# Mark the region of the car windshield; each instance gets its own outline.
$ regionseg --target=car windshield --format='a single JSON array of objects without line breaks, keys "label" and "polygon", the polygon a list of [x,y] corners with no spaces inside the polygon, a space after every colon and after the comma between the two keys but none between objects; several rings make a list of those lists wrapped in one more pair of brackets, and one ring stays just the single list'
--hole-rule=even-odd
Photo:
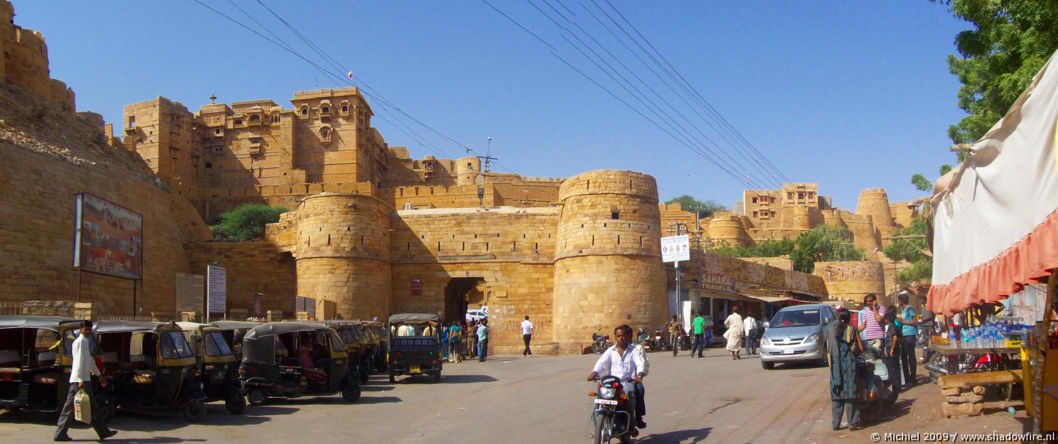
[{"label": "car windshield", "polygon": [[788,310],[777,313],[770,323],[770,328],[793,327],[819,325],[820,313],[819,309],[812,309],[810,310]]},{"label": "car windshield", "polygon": [[169,359],[192,357],[193,355],[188,344],[185,339],[182,333],[178,331],[171,331],[161,334],[161,352],[162,358]]},{"label": "car windshield", "polygon": [[227,342],[219,332],[206,333],[204,342],[205,344],[205,351],[208,356],[226,356],[232,354]]}]

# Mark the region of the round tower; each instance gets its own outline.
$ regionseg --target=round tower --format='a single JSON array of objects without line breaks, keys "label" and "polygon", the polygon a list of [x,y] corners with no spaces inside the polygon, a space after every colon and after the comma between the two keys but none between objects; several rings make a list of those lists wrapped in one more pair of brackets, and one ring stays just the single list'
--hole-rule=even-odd
[{"label": "round tower", "polygon": [[296,249],[297,295],[317,299],[317,316],[323,316],[319,308],[322,301],[334,301],[336,316],[347,319],[370,319],[375,316],[384,317],[390,315],[391,281],[389,215],[393,210],[379,199],[362,195],[341,195],[325,193],[304,198],[297,211],[297,244]]},{"label": "round tower", "polygon": [[880,189],[869,189],[861,191],[856,211],[856,215],[867,215],[871,217],[873,224],[875,228],[892,227],[893,222],[886,190]]},{"label": "round tower", "polygon": [[746,245],[750,236],[745,230],[745,226],[738,216],[731,215],[714,218],[708,226],[708,237],[715,242],[725,241],[732,246]]},{"label": "round tower", "polygon": [[465,157],[456,160],[456,165],[455,172],[457,175],[457,185],[472,185],[478,182],[478,178],[484,178],[481,174],[481,162],[479,157]]},{"label": "round tower", "polygon": [[649,175],[626,171],[601,170],[585,173],[565,180],[558,191],[562,206],[557,233],[554,273],[553,335],[561,353],[579,353],[591,343],[591,334],[599,330],[609,334],[617,325],[626,324],[633,327],[653,327],[664,323],[667,317],[667,302],[664,270],[660,257],[660,217],[655,179]]}]

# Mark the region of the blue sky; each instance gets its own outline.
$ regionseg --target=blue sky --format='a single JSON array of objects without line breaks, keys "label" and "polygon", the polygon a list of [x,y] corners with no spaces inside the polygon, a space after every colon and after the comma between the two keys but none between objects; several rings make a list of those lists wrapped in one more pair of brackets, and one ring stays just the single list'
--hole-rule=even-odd
[{"label": "blue sky", "polygon": [[[357,86],[367,85],[377,127],[391,146],[409,146],[413,156],[464,157],[464,146],[484,155],[492,136],[491,154],[499,159],[495,170],[528,176],[567,177],[595,169],[639,170],[657,178],[662,201],[684,193],[732,207],[749,182],[752,188],[774,188],[779,173],[794,182],[812,182],[839,207],[854,210],[861,189],[885,187],[892,202],[921,197],[908,178],[918,171],[935,180],[940,164],[954,163],[946,128],[965,115],[957,106],[958,80],[947,71],[946,57],[954,52],[953,36],[970,25],[953,18],[944,6],[922,0],[882,2],[763,1],[753,2],[580,0],[488,1],[548,44],[550,48],[481,1],[262,1],[337,63],[333,68],[255,0],[199,0],[267,36],[273,33],[303,56],[328,69],[327,74],[192,0],[153,2],[131,1],[71,2],[14,0],[16,25],[43,32],[49,49],[52,77],[64,81],[76,91],[78,110],[96,111],[118,127],[123,106],[164,95],[196,111],[215,93],[221,103],[270,98],[288,109],[294,91],[347,86],[345,75],[352,71]],[[726,122],[769,161],[751,161],[734,132],[710,130],[723,125],[684,89],[671,90],[650,71],[663,72],[642,54],[643,64],[620,43],[621,29],[594,21],[606,10],[620,23],[611,4],[646,40]],[[626,76],[648,98],[641,102],[614,82],[562,38],[576,35],[617,67],[628,66]],[[683,144],[716,154],[723,169]],[[666,103],[674,105],[665,115],[651,108]],[[565,33],[540,10],[572,32]],[[682,143],[646,118],[682,138]]]}]

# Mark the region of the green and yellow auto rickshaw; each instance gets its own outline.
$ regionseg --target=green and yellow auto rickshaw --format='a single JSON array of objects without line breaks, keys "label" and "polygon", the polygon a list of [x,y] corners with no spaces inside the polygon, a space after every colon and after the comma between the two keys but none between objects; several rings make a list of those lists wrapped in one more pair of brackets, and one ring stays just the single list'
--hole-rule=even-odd
[{"label": "green and yellow auto rickshaw", "polygon": [[246,407],[246,401],[238,380],[238,363],[228,343],[223,336],[221,330],[213,324],[203,324],[187,322],[181,322],[177,324],[182,328],[196,358],[196,367],[203,390],[208,402],[223,400],[228,411],[232,414],[242,414]]},{"label": "green and yellow auto rickshaw", "polygon": [[385,372],[387,369],[387,356],[389,348],[389,336],[385,325],[379,321],[369,321],[368,326],[374,334],[378,341],[378,342],[375,352],[374,362],[375,370],[379,372]]},{"label": "green and yellow auto rickshaw", "polygon": [[290,398],[302,396],[341,394],[345,402],[355,402],[361,395],[359,380],[349,373],[349,360],[345,345],[334,330],[321,323],[313,322],[270,322],[254,327],[243,336],[243,357],[239,375],[250,405],[260,405],[269,397],[285,397]]},{"label": "green and yellow auto rickshaw", "polygon": [[110,399],[120,408],[135,411],[158,413],[180,411],[188,421],[199,421],[204,416],[206,397],[196,364],[196,358],[180,327],[174,323],[123,321],[99,321],[93,330],[103,352],[104,373],[110,382],[103,391],[104,399]]},{"label": "green and yellow auto rickshaw", "polygon": [[359,321],[345,320],[327,320],[322,323],[335,330],[339,337],[344,343],[349,359],[349,370],[351,375],[359,380],[361,384],[368,382],[369,372],[366,362],[363,339],[360,332],[362,323]]},{"label": "green and yellow auto rickshaw", "polygon": [[[32,412],[58,413],[65,403],[72,364],[72,343],[80,333],[81,321],[56,316],[0,316],[0,408],[15,409]],[[94,339],[90,348],[98,361],[102,354]],[[106,411],[114,411],[111,403],[104,402],[99,406]]]}]

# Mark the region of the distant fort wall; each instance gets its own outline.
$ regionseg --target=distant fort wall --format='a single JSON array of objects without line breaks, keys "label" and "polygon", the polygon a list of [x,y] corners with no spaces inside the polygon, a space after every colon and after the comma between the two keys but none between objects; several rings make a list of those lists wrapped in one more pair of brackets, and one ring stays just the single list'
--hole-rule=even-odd
[{"label": "distant fort wall", "polygon": [[822,278],[825,282],[830,299],[862,303],[864,296],[869,293],[878,296],[880,302],[889,303],[885,298],[886,293],[883,264],[879,262],[867,261],[845,261],[843,262],[816,262],[813,274]]},{"label": "distant fort wall", "polygon": [[27,91],[44,97],[55,104],[62,110],[70,114],[75,112],[75,93],[62,82],[50,78],[48,51],[42,34],[13,24],[14,8],[9,0],[0,0],[0,53],[4,54],[0,62],[0,76],[4,81],[18,85]]}]

